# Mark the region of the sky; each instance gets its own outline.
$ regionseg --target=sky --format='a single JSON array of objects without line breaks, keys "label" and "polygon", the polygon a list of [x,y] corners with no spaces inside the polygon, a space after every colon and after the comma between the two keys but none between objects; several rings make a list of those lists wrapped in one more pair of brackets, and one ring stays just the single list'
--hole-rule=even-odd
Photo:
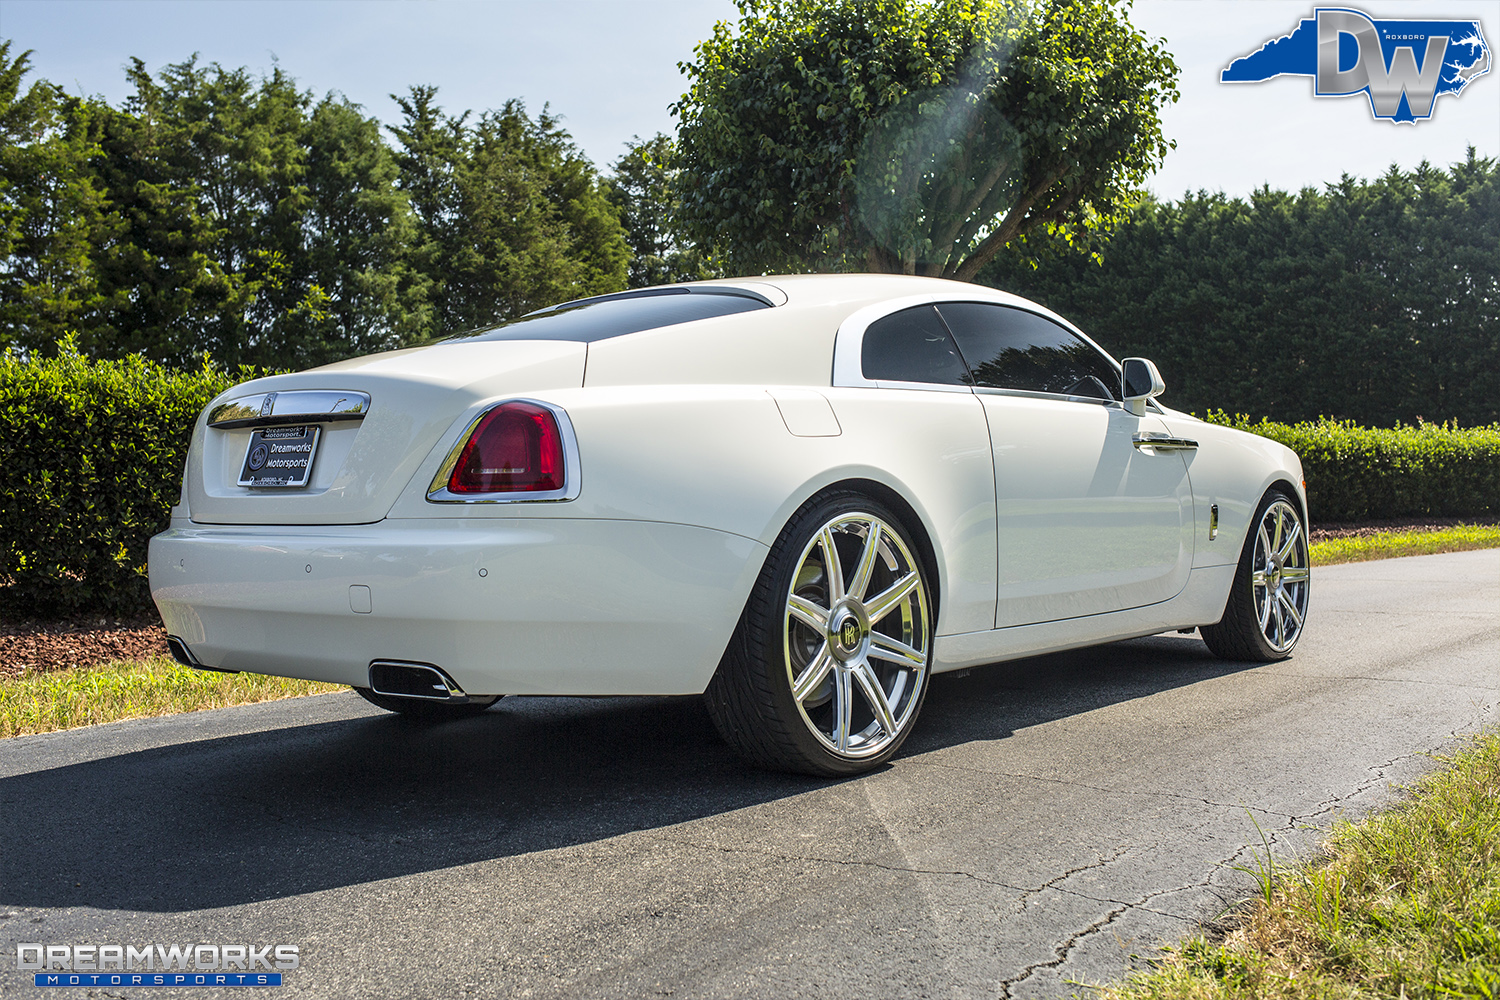
[{"label": "sky", "polygon": [[[436,85],[444,108],[484,110],[521,97],[533,113],[548,104],[590,159],[606,170],[632,138],[676,129],[669,107],[687,87],[679,68],[718,21],[737,18],[731,0],[65,0],[0,0],[0,37],[13,40],[13,51],[31,49],[35,74],[78,94],[101,95],[116,104],[129,94],[123,68],[136,56],[153,71],[198,53],[200,60],[267,74],[276,65],[318,96],[336,90],[387,124],[399,118],[391,95],[418,84]],[[1374,120],[1365,97],[1315,98],[1309,77],[1283,77],[1256,84],[1221,84],[1218,71],[1312,15],[1313,0],[1135,0],[1130,19],[1151,37],[1165,39],[1181,70],[1181,101],[1163,111],[1164,131],[1177,145],[1148,186],[1164,200],[1202,189],[1243,197],[1263,185],[1292,190],[1336,181],[1345,173],[1370,179],[1395,164],[1407,169],[1425,160],[1441,166],[1462,159],[1471,144],[1481,156],[1500,157],[1500,0],[1357,0],[1349,5],[1376,18],[1479,19],[1495,65],[1458,97],[1439,97],[1431,119],[1413,125]]]}]

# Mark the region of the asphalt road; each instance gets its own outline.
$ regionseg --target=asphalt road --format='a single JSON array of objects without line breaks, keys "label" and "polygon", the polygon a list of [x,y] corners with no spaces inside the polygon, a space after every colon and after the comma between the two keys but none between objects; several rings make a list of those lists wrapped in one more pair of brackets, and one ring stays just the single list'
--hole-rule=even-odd
[{"label": "asphalt road", "polygon": [[[1308,629],[1293,659],[1270,665],[1218,663],[1194,636],[1154,637],[935,678],[918,730],[899,759],[877,774],[835,783],[750,772],[725,750],[696,699],[508,699],[478,718],[424,731],[341,694],[10,740],[0,745],[0,995],[40,995],[16,966],[16,943],[298,943],[302,962],[277,997],[1068,997],[1077,983],[1108,980],[1250,891],[1242,872],[1263,829],[1283,853],[1310,852],[1319,828],[1389,801],[1459,735],[1495,722],[1500,689],[1500,549],[1317,569]],[[109,990],[97,996],[167,996],[174,990]]]}]

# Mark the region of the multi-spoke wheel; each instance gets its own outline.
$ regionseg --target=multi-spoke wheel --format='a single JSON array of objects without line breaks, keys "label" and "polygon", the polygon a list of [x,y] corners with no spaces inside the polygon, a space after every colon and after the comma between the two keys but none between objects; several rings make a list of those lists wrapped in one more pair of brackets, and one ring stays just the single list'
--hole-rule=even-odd
[{"label": "multi-spoke wheel", "polygon": [[771,552],[737,630],[705,697],[712,716],[728,742],[752,761],[771,768],[827,775],[849,774],[868,769],[892,756],[911,730],[925,695],[934,618],[926,571],[904,525],[885,507],[859,494],[841,493],[811,502],[794,516]]},{"label": "multi-spoke wheel", "polygon": [[1203,627],[1200,631],[1211,650],[1220,658],[1242,660],[1272,660],[1287,657],[1303,631],[1308,607],[1310,577],[1307,533],[1294,500],[1279,492],[1272,492],[1263,500],[1247,537],[1223,618],[1217,625]]}]

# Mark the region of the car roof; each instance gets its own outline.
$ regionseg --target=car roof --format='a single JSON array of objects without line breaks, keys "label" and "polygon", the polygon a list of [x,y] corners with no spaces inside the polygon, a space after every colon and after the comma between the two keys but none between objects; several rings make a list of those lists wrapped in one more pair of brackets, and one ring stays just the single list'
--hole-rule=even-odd
[{"label": "car roof", "polygon": [[585,384],[591,386],[716,383],[823,386],[831,385],[835,341],[839,328],[849,317],[869,307],[949,300],[983,301],[1018,306],[1061,319],[1026,299],[982,285],[930,277],[857,273],[785,275],[719,279],[664,287],[742,292],[771,303],[767,308],[641,330],[589,342]]},{"label": "car roof", "polygon": [[825,273],[763,276],[751,278],[730,278],[684,283],[679,287],[716,286],[760,291],[766,287],[779,291],[785,298],[784,306],[793,309],[845,304],[851,313],[863,307],[896,298],[919,295],[937,295],[959,299],[972,299],[1038,308],[1034,303],[1009,293],[983,285],[941,278],[906,275],[862,273]]}]

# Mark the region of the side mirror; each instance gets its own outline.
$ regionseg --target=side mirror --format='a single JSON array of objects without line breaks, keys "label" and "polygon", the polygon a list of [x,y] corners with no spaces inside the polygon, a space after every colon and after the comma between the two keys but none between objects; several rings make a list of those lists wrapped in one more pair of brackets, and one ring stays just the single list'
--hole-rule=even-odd
[{"label": "side mirror", "polygon": [[1153,362],[1143,358],[1126,358],[1122,364],[1122,396],[1128,410],[1136,416],[1144,416],[1146,411],[1145,406],[1147,400],[1165,392],[1165,383]]}]

